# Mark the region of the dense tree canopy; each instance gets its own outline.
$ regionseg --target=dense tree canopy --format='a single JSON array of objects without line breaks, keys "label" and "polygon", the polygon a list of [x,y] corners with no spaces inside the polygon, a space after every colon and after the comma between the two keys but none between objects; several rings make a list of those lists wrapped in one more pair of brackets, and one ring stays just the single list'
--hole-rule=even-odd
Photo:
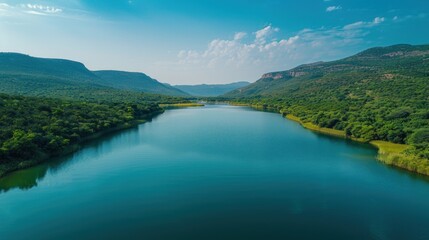
[{"label": "dense tree canopy", "polygon": [[106,130],[130,124],[134,121],[145,118],[156,112],[161,110],[156,103],[112,103],[108,102],[102,103],[98,103],[42,98],[12,96],[0,94],[0,164],[12,162],[18,162],[34,158],[42,158],[53,155],[60,154],[64,149],[73,144],[77,143],[94,134]]}]

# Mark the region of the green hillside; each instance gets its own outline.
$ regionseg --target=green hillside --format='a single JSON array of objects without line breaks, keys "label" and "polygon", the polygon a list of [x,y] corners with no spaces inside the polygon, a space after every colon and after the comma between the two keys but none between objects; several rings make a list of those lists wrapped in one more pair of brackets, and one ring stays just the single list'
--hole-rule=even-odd
[{"label": "green hillside", "polygon": [[234,82],[236,83],[224,84],[212,84],[190,85],[175,85],[174,87],[181,90],[194,96],[208,97],[212,97],[219,96],[234,90],[240,88],[244,87],[250,84],[249,82]]},{"label": "green hillside", "polygon": [[[16,53],[0,53],[0,93],[47,97],[62,97],[71,99],[90,100],[100,100],[121,99],[123,95],[128,99],[139,99],[143,96],[141,92],[153,94],[157,94],[177,96],[186,96],[179,90],[167,87],[163,84],[152,79],[143,74],[119,72],[114,71],[92,72],[81,63],[67,60],[38,58]],[[130,76],[138,76],[135,78],[130,80]],[[101,79],[99,75],[104,76]],[[147,84],[146,88],[143,87]]]},{"label": "green hillside", "polygon": [[0,53],[0,73],[10,75],[48,76],[52,78],[56,78],[71,81],[80,82],[87,82],[92,83],[97,80],[97,77],[81,63],[73,61],[61,59],[57,59],[37,58],[22,54],[16,53]]},{"label": "green hillside", "polygon": [[[373,48],[362,52],[356,55],[341,60],[329,62],[319,62],[311,64],[302,65],[287,71],[274,72],[265,74],[256,82],[248,86],[224,95],[228,97],[269,96],[275,95],[280,96],[303,93],[303,91],[312,91],[312,88],[322,88],[321,90],[328,85],[341,87],[346,86],[354,87],[353,85],[370,75],[371,79],[367,80],[382,80],[387,78],[389,80],[396,80],[402,77],[427,77],[427,73],[429,66],[429,45],[416,46],[406,45],[397,45],[383,48]],[[388,85],[389,81],[385,81],[380,83]]]},{"label": "green hillside", "polygon": [[[373,48],[362,52],[356,55],[336,61],[315,63],[300,66],[287,71],[276,72],[264,74],[260,80],[246,87],[228,93],[223,96],[238,102],[257,105],[267,108],[271,108],[284,114],[297,117],[302,122],[312,123],[318,127],[343,131],[345,136],[363,141],[381,140],[393,143],[407,144],[413,147],[406,150],[414,156],[429,159],[429,45],[414,46],[408,45],[394,45],[396,46]],[[417,171],[418,166],[405,166]]]},{"label": "green hillside", "polygon": [[93,73],[101,79],[103,85],[119,89],[138,91],[150,93],[161,94],[175,96],[189,96],[188,94],[180,90],[170,86],[161,83],[151,78],[143,73],[133,72],[116,71],[110,70],[106,70],[102,71],[94,71]]}]

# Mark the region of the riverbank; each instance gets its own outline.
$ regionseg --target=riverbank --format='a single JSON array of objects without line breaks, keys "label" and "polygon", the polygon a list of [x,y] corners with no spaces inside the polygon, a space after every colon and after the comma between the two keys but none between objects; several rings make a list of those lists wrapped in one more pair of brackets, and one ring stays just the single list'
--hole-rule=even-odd
[{"label": "riverbank", "polygon": [[190,102],[192,103],[181,103],[165,104],[159,104],[159,107],[166,109],[171,108],[176,108],[193,107],[201,107],[205,105],[201,103],[196,103]]},{"label": "riverbank", "polygon": [[40,153],[32,159],[19,162],[15,162],[3,164],[0,164],[0,178],[12,172],[32,167],[44,162],[48,161],[55,157],[59,157],[68,155],[73,153],[79,150],[83,144],[90,141],[95,140],[108,134],[131,128],[148,121],[154,117],[165,112],[162,110],[148,114],[140,119],[125,123],[121,125],[95,133],[87,137],[83,138],[77,143],[71,145],[67,147],[59,153],[54,155],[49,155]]},{"label": "riverbank", "polygon": [[345,133],[344,131],[327,128],[320,127],[310,122],[302,122],[301,119],[291,114],[288,114],[284,117],[286,118],[293,121],[300,123],[303,127],[313,131],[329,135],[343,138],[347,138]]},{"label": "riverbank", "polygon": [[429,161],[409,154],[406,154],[406,150],[410,148],[410,146],[402,144],[398,144],[382,141],[370,141],[370,144],[378,148],[378,160],[388,165],[394,166],[400,168],[413,172],[429,176]]},{"label": "riverbank", "polygon": [[385,141],[375,140],[368,141],[364,139],[350,137],[346,135],[345,131],[328,128],[320,127],[310,122],[304,122],[298,117],[291,114],[284,114],[276,109],[268,106],[254,105],[239,103],[231,103],[231,105],[238,106],[247,106],[259,110],[274,112],[282,114],[286,118],[296,122],[305,128],[318,133],[351,140],[363,143],[368,143],[377,148],[378,150],[377,160],[385,164],[423,175],[429,176],[429,161],[407,153],[407,150],[411,148],[411,146],[404,144],[397,144]]}]

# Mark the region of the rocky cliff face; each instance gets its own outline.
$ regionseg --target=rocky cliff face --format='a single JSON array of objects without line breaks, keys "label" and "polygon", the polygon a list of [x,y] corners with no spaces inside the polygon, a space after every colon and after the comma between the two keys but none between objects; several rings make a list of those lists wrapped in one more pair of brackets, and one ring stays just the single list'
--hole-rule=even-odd
[{"label": "rocky cliff face", "polygon": [[290,79],[290,78],[303,76],[307,74],[306,72],[298,71],[283,71],[285,72],[281,72],[267,73],[262,75],[261,79],[271,79],[275,80],[282,79]]},{"label": "rocky cliff face", "polygon": [[399,51],[395,51],[397,52],[393,52],[382,55],[385,57],[411,57],[422,56],[429,55],[429,51],[413,51],[409,52]]}]

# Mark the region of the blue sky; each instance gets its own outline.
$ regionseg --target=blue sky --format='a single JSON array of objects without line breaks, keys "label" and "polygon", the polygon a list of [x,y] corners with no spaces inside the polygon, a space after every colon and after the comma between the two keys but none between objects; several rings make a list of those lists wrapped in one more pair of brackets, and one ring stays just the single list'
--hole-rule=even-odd
[{"label": "blue sky", "polygon": [[425,0],[270,0],[263,1],[245,0],[110,0],[0,0],[0,51],[26,53],[34,56],[71,59],[82,62],[90,69],[112,69],[144,72],[161,81],[174,84],[223,83],[238,81],[255,81],[265,72],[285,70],[304,63],[333,60],[347,56],[370,47],[391,45],[400,43],[429,44],[429,1]]}]

